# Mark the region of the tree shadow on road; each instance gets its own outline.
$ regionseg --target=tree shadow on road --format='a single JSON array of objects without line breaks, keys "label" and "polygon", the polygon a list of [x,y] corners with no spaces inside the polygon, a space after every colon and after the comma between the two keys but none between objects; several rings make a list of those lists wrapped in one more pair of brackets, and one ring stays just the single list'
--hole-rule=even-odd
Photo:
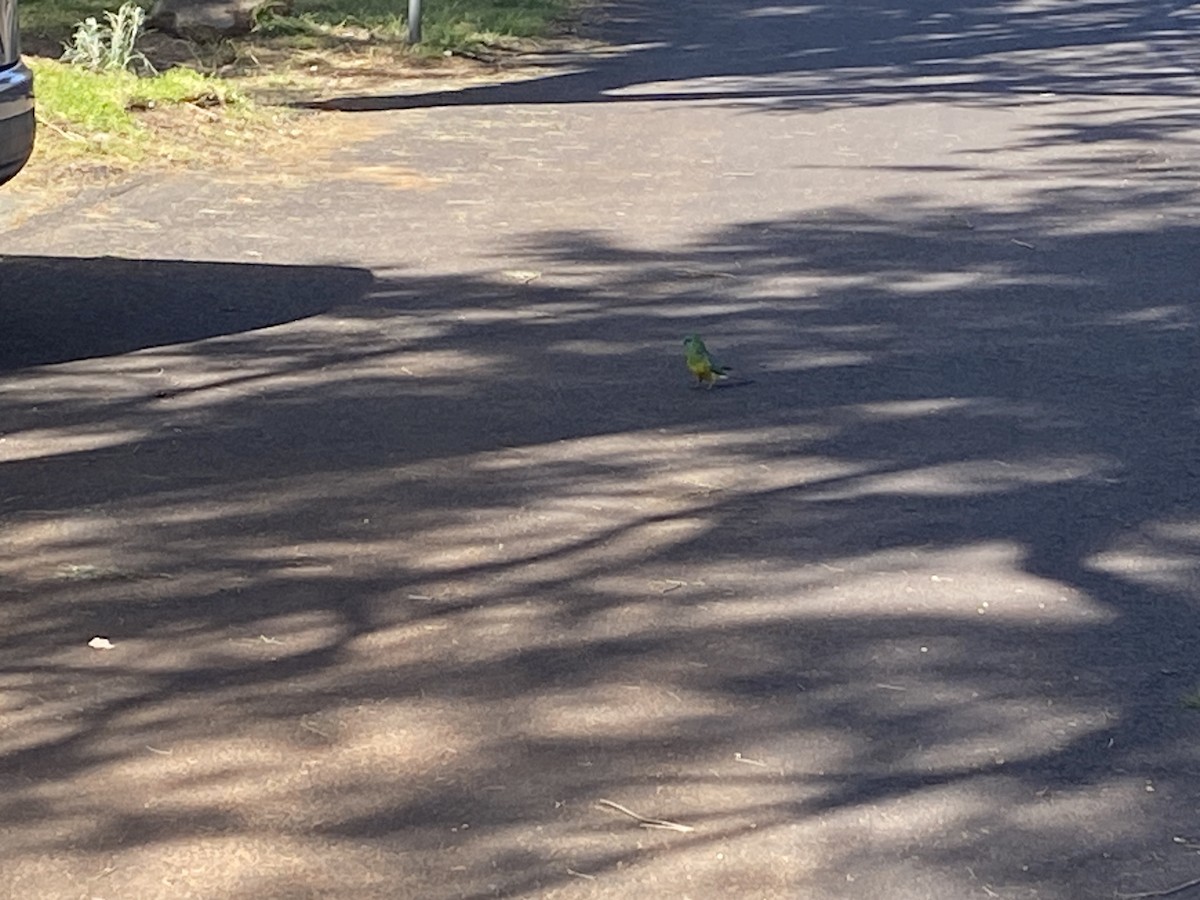
[{"label": "tree shadow on road", "polygon": [[[653,255],[587,232],[538,234],[516,247],[529,278],[374,276],[343,268],[273,273],[254,267],[75,260],[78,277],[100,283],[118,267],[145,274],[130,302],[174,316],[127,315],[115,344],[49,307],[34,318],[2,380],[2,571],[3,875],[10,892],[64,897],[97,876],[119,895],[271,896],[638,896],[652,882],[670,896],[1034,896],[1084,899],[1189,877],[1200,718],[1183,701],[1197,686],[1196,298],[1195,227],[1130,221],[1122,228],[1062,227],[1062,204],[1104,199],[1050,195],[1019,210],[925,208],[920,198],[792,220],[748,221]],[[738,390],[688,391],[677,343],[699,329],[748,383]],[[646,830],[599,799],[695,830]],[[220,328],[220,303],[234,305],[240,328]],[[534,277],[558,265],[578,274],[569,281]],[[42,262],[16,259],[37,284]]]},{"label": "tree shadow on road", "polygon": [[[320,108],[353,111],[463,106],[688,101],[746,105],[755,109],[819,109],[888,105],[915,100],[947,99],[960,104],[1019,105],[1050,95],[1154,97],[1193,95],[1196,90],[1197,50],[1191,37],[1197,13],[1183,4],[1090,3],[1029,5],[1006,2],[983,7],[956,2],[901,4],[885,0],[847,4],[693,3],[683,15],[672,6],[622,2],[607,8],[608,20],[599,32],[611,46],[595,53],[567,53],[537,58],[545,73],[539,77],[454,90],[395,95],[334,97],[312,104]],[[1184,114],[1192,128],[1195,116]]]}]

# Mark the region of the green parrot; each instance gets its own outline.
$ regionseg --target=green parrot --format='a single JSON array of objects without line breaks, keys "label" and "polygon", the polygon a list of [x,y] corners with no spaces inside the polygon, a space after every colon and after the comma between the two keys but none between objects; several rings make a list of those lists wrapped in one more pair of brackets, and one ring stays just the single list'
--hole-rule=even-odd
[{"label": "green parrot", "polygon": [[710,355],[703,341],[699,336],[693,334],[687,336],[683,341],[688,369],[696,379],[696,385],[703,383],[710,390],[718,379],[728,377],[729,367],[717,364]]}]

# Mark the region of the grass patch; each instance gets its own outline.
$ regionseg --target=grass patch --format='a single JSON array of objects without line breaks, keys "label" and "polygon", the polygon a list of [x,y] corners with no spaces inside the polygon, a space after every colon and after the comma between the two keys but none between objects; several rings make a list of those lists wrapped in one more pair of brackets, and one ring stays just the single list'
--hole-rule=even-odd
[{"label": "grass patch", "polygon": [[[571,0],[423,0],[422,43],[417,50],[438,51],[499,43],[509,40],[536,38],[549,35],[572,7]],[[293,0],[287,13],[265,11],[260,20],[258,31],[263,36],[284,37],[326,32],[351,26],[364,29],[378,39],[403,41],[407,31],[407,4],[401,0]]]},{"label": "grass patch", "polygon": [[[31,167],[36,169],[84,161],[84,167],[109,173],[120,172],[147,162],[189,162],[203,160],[212,148],[236,143],[237,131],[227,127],[254,119],[255,110],[232,85],[187,67],[175,66],[158,73],[137,47],[142,37],[143,10],[134,3],[124,3],[117,12],[102,10],[103,23],[93,15],[73,25],[73,35],[60,59],[30,54],[29,63],[34,72],[40,133]],[[51,21],[48,10],[81,12],[77,0],[53,8],[44,0],[31,5],[44,33],[58,31],[70,16]]]},{"label": "grass patch", "polygon": [[[423,40],[417,51],[443,51],[547,36],[574,6],[573,0],[423,0],[422,30]],[[377,40],[403,42],[407,31],[407,3],[403,0],[295,0],[291,2],[264,0],[255,34],[246,39],[252,44],[257,38],[294,39],[299,47],[312,47],[312,41],[304,42],[304,37],[322,36],[349,26],[362,29]],[[90,16],[104,22],[104,14],[119,4],[119,0],[23,0],[20,9],[21,27],[30,53],[56,57],[79,23]],[[148,12],[154,0],[139,0],[138,4]]]},{"label": "grass patch", "polygon": [[[251,35],[202,45],[153,32],[141,35],[129,44],[127,65],[141,70],[142,77],[126,70],[91,71],[86,56],[75,67],[59,60],[68,44],[80,45],[80,22],[87,34],[108,24],[110,37],[117,23],[111,15],[123,0],[22,0],[20,11],[24,50],[35,77],[39,134],[35,153],[22,180],[60,181],[63,169],[117,174],[148,165],[214,163],[235,151],[262,153],[313,129],[298,125],[297,114],[265,105],[282,100],[301,100],[334,90],[362,90],[367,83],[435,70],[458,76],[475,64],[462,59],[443,59],[444,52],[486,46],[515,50],[552,33],[581,0],[423,0],[423,44],[407,46],[406,0],[264,0]],[[149,10],[154,0],[134,0],[137,6]]]},{"label": "grass patch", "polygon": [[40,129],[38,148],[41,163],[86,157],[112,168],[127,168],[149,160],[186,161],[198,158],[194,135],[183,134],[173,135],[159,127],[162,117],[150,118],[147,114],[186,105],[188,119],[250,116],[252,108],[231,85],[185,68],[176,68],[155,77],[139,77],[125,70],[99,73],[53,60],[34,58],[28,60],[35,73]]}]

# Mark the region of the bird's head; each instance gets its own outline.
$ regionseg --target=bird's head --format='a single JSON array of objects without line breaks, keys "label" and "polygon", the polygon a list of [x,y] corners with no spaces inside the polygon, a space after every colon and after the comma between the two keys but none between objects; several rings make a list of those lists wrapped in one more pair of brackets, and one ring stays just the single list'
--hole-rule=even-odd
[{"label": "bird's head", "polygon": [[688,334],[683,340],[683,345],[688,346],[693,345],[699,341],[698,335],[694,334]]}]

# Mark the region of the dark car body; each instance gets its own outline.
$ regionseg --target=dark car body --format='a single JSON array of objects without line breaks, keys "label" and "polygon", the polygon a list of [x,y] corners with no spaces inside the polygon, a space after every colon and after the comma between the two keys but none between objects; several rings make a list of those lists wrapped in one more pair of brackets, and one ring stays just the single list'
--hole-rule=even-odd
[{"label": "dark car body", "polygon": [[35,128],[32,72],[21,62],[16,0],[0,0],[0,185],[9,180],[24,166],[33,148]]}]

